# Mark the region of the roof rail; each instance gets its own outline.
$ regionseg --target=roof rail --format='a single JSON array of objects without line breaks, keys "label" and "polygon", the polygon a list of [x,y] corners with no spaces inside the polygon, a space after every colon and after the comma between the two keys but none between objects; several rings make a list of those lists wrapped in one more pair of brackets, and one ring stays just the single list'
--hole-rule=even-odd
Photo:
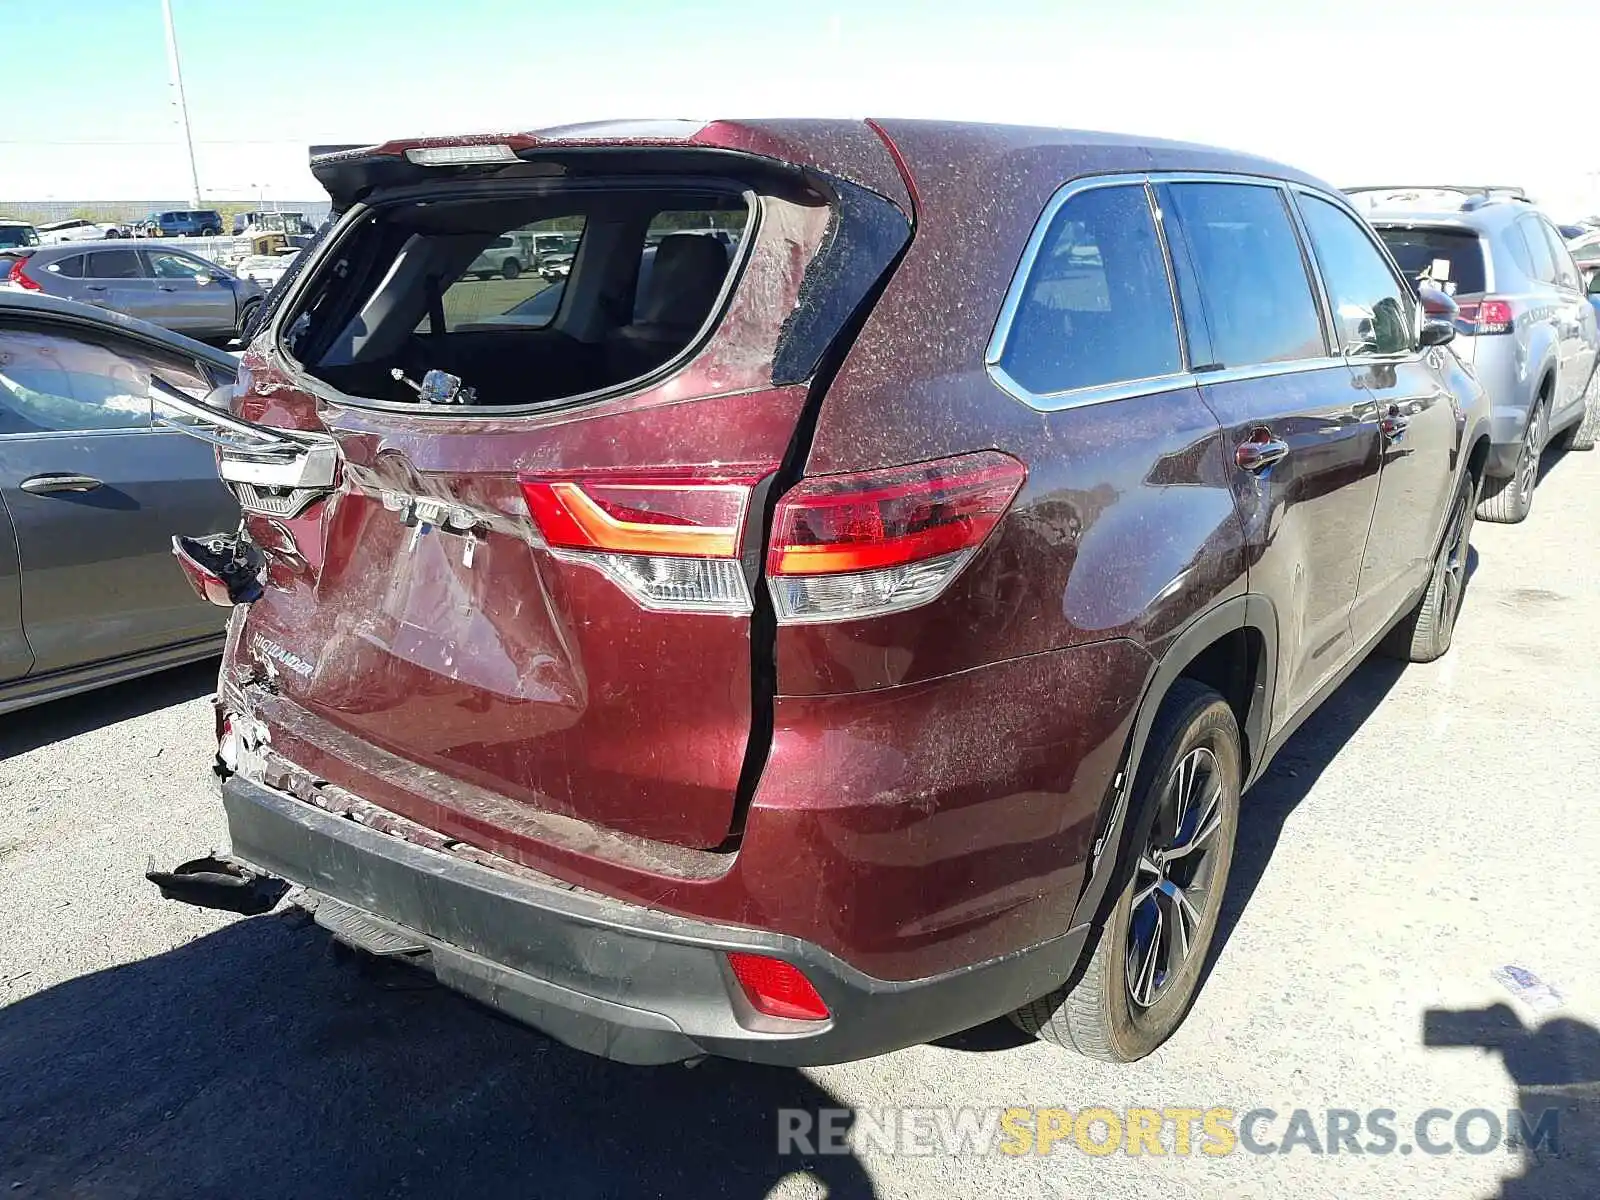
[{"label": "roof rail", "polygon": [[1347,195],[1374,192],[1447,192],[1458,193],[1464,196],[1481,196],[1486,198],[1500,196],[1523,200],[1530,199],[1524,188],[1508,185],[1473,185],[1445,184],[1427,185],[1408,184],[1404,185],[1366,185],[1342,188]]}]

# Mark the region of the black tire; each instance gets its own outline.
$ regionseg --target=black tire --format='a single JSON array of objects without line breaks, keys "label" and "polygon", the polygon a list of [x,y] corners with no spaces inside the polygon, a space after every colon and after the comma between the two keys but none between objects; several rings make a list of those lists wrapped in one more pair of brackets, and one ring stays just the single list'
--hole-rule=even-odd
[{"label": "black tire", "polygon": [[1557,445],[1568,451],[1588,451],[1593,449],[1600,434],[1600,364],[1597,364],[1585,392],[1585,408],[1579,421],[1567,429],[1557,440]]},{"label": "black tire", "polygon": [[1477,512],[1478,517],[1490,522],[1508,524],[1524,521],[1530,512],[1537,483],[1541,458],[1547,439],[1548,406],[1546,395],[1541,395],[1531,411],[1513,473],[1509,478],[1489,477],[1485,479]]},{"label": "black tire", "polygon": [[1465,590],[1470,540],[1474,520],[1476,482],[1469,476],[1464,478],[1453,500],[1427,589],[1413,610],[1389,632],[1378,648],[1386,656],[1414,663],[1431,662],[1443,656],[1449,649]]},{"label": "black tire", "polygon": [[[1087,966],[1077,981],[1016,1010],[1010,1017],[1024,1032],[1094,1059],[1123,1063],[1143,1058],[1164,1043],[1179,1026],[1195,1000],[1225,892],[1237,829],[1241,782],[1240,735],[1233,712],[1218,692],[1195,681],[1179,678],[1161,704],[1139,767],[1129,811],[1135,832],[1123,867],[1127,880],[1106,918]],[[1162,897],[1180,932],[1194,922],[1175,967],[1171,955],[1177,939],[1163,936]],[[1176,819],[1175,790],[1183,788],[1179,767],[1187,769],[1191,803],[1185,816]],[[1149,932],[1148,952],[1133,955],[1141,928]],[[1186,844],[1201,853],[1165,856]],[[1161,885],[1172,884],[1185,900],[1180,901]],[[1189,883],[1180,882],[1184,868],[1195,872]],[[1156,958],[1166,962],[1157,980]],[[1140,971],[1130,976],[1130,960]],[[1209,807],[1215,784],[1215,809]]]},{"label": "black tire", "polygon": [[234,336],[240,339],[246,338],[252,330],[252,325],[263,301],[259,299],[253,299],[248,301],[240,308],[238,316],[238,327]]},{"label": "black tire", "polygon": [[518,278],[522,270],[521,265],[516,259],[508,259],[503,262],[501,270],[501,276],[507,280],[514,280]]}]

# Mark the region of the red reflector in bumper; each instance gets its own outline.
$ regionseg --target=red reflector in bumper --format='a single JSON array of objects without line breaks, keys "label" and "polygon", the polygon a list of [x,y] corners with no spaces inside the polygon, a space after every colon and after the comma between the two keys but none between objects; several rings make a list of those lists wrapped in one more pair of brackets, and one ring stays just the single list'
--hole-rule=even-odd
[{"label": "red reflector in bumper", "polygon": [[795,967],[784,961],[760,955],[729,951],[728,958],[734,974],[751,1005],[759,1012],[769,1016],[799,1020],[827,1020],[830,1014],[828,1008],[807,978]]}]

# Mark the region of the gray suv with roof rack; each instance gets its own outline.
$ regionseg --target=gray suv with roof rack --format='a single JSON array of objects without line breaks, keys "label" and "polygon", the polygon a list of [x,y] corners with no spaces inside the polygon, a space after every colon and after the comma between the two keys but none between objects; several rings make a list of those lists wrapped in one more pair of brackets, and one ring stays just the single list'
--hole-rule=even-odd
[{"label": "gray suv with roof rack", "polygon": [[1478,516],[1507,524],[1523,520],[1530,510],[1543,450],[1552,441],[1569,449],[1591,449],[1600,417],[1600,378],[1596,372],[1600,341],[1595,309],[1586,299],[1581,271],[1554,225],[1519,188],[1499,186],[1428,185],[1346,188],[1414,285],[1432,284],[1458,304],[1456,353],[1476,371],[1493,404],[1492,444]]}]

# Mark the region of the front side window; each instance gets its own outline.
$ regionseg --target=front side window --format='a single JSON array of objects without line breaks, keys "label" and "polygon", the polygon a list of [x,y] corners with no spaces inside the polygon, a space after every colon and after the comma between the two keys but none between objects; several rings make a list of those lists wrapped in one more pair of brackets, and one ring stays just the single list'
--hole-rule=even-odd
[{"label": "front side window", "polygon": [[208,276],[214,273],[209,265],[185,255],[163,251],[146,251],[151,273],[155,278],[174,280],[194,280],[203,275]]},{"label": "front side window", "polygon": [[143,277],[137,254],[132,248],[95,251],[85,255],[84,277],[94,279],[135,279]]},{"label": "front side window", "polygon": [[1408,354],[1415,348],[1414,302],[1355,218],[1330,201],[1303,195],[1299,203],[1332,305],[1340,348],[1347,354]]},{"label": "front side window", "polygon": [[119,341],[91,339],[41,329],[0,327],[0,434],[147,429],[150,425],[150,379],[153,374],[198,399],[206,394],[210,386],[193,363],[167,358]]},{"label": "front side window", "polygon": [[[1172,219],[1182,227],[1211,339],[1215,367],[1232,368],[1321,357],[1327,354],[1320,317],[1295,230],[1278,187],[1252,184],[1176,182],[1162,189]],[[1194,324],[1199,314],[1186,314]]]},{"label": "front side window", "polygon": [[1173,375],[1183,370],[1179,336],[1166,264],[1144,186],[1131,184],[1089,189],[1068,198],[1056,212],[1033,260],[1007,336],[1000,366],[1013,380],[1033,394],[1044,395]]}]

